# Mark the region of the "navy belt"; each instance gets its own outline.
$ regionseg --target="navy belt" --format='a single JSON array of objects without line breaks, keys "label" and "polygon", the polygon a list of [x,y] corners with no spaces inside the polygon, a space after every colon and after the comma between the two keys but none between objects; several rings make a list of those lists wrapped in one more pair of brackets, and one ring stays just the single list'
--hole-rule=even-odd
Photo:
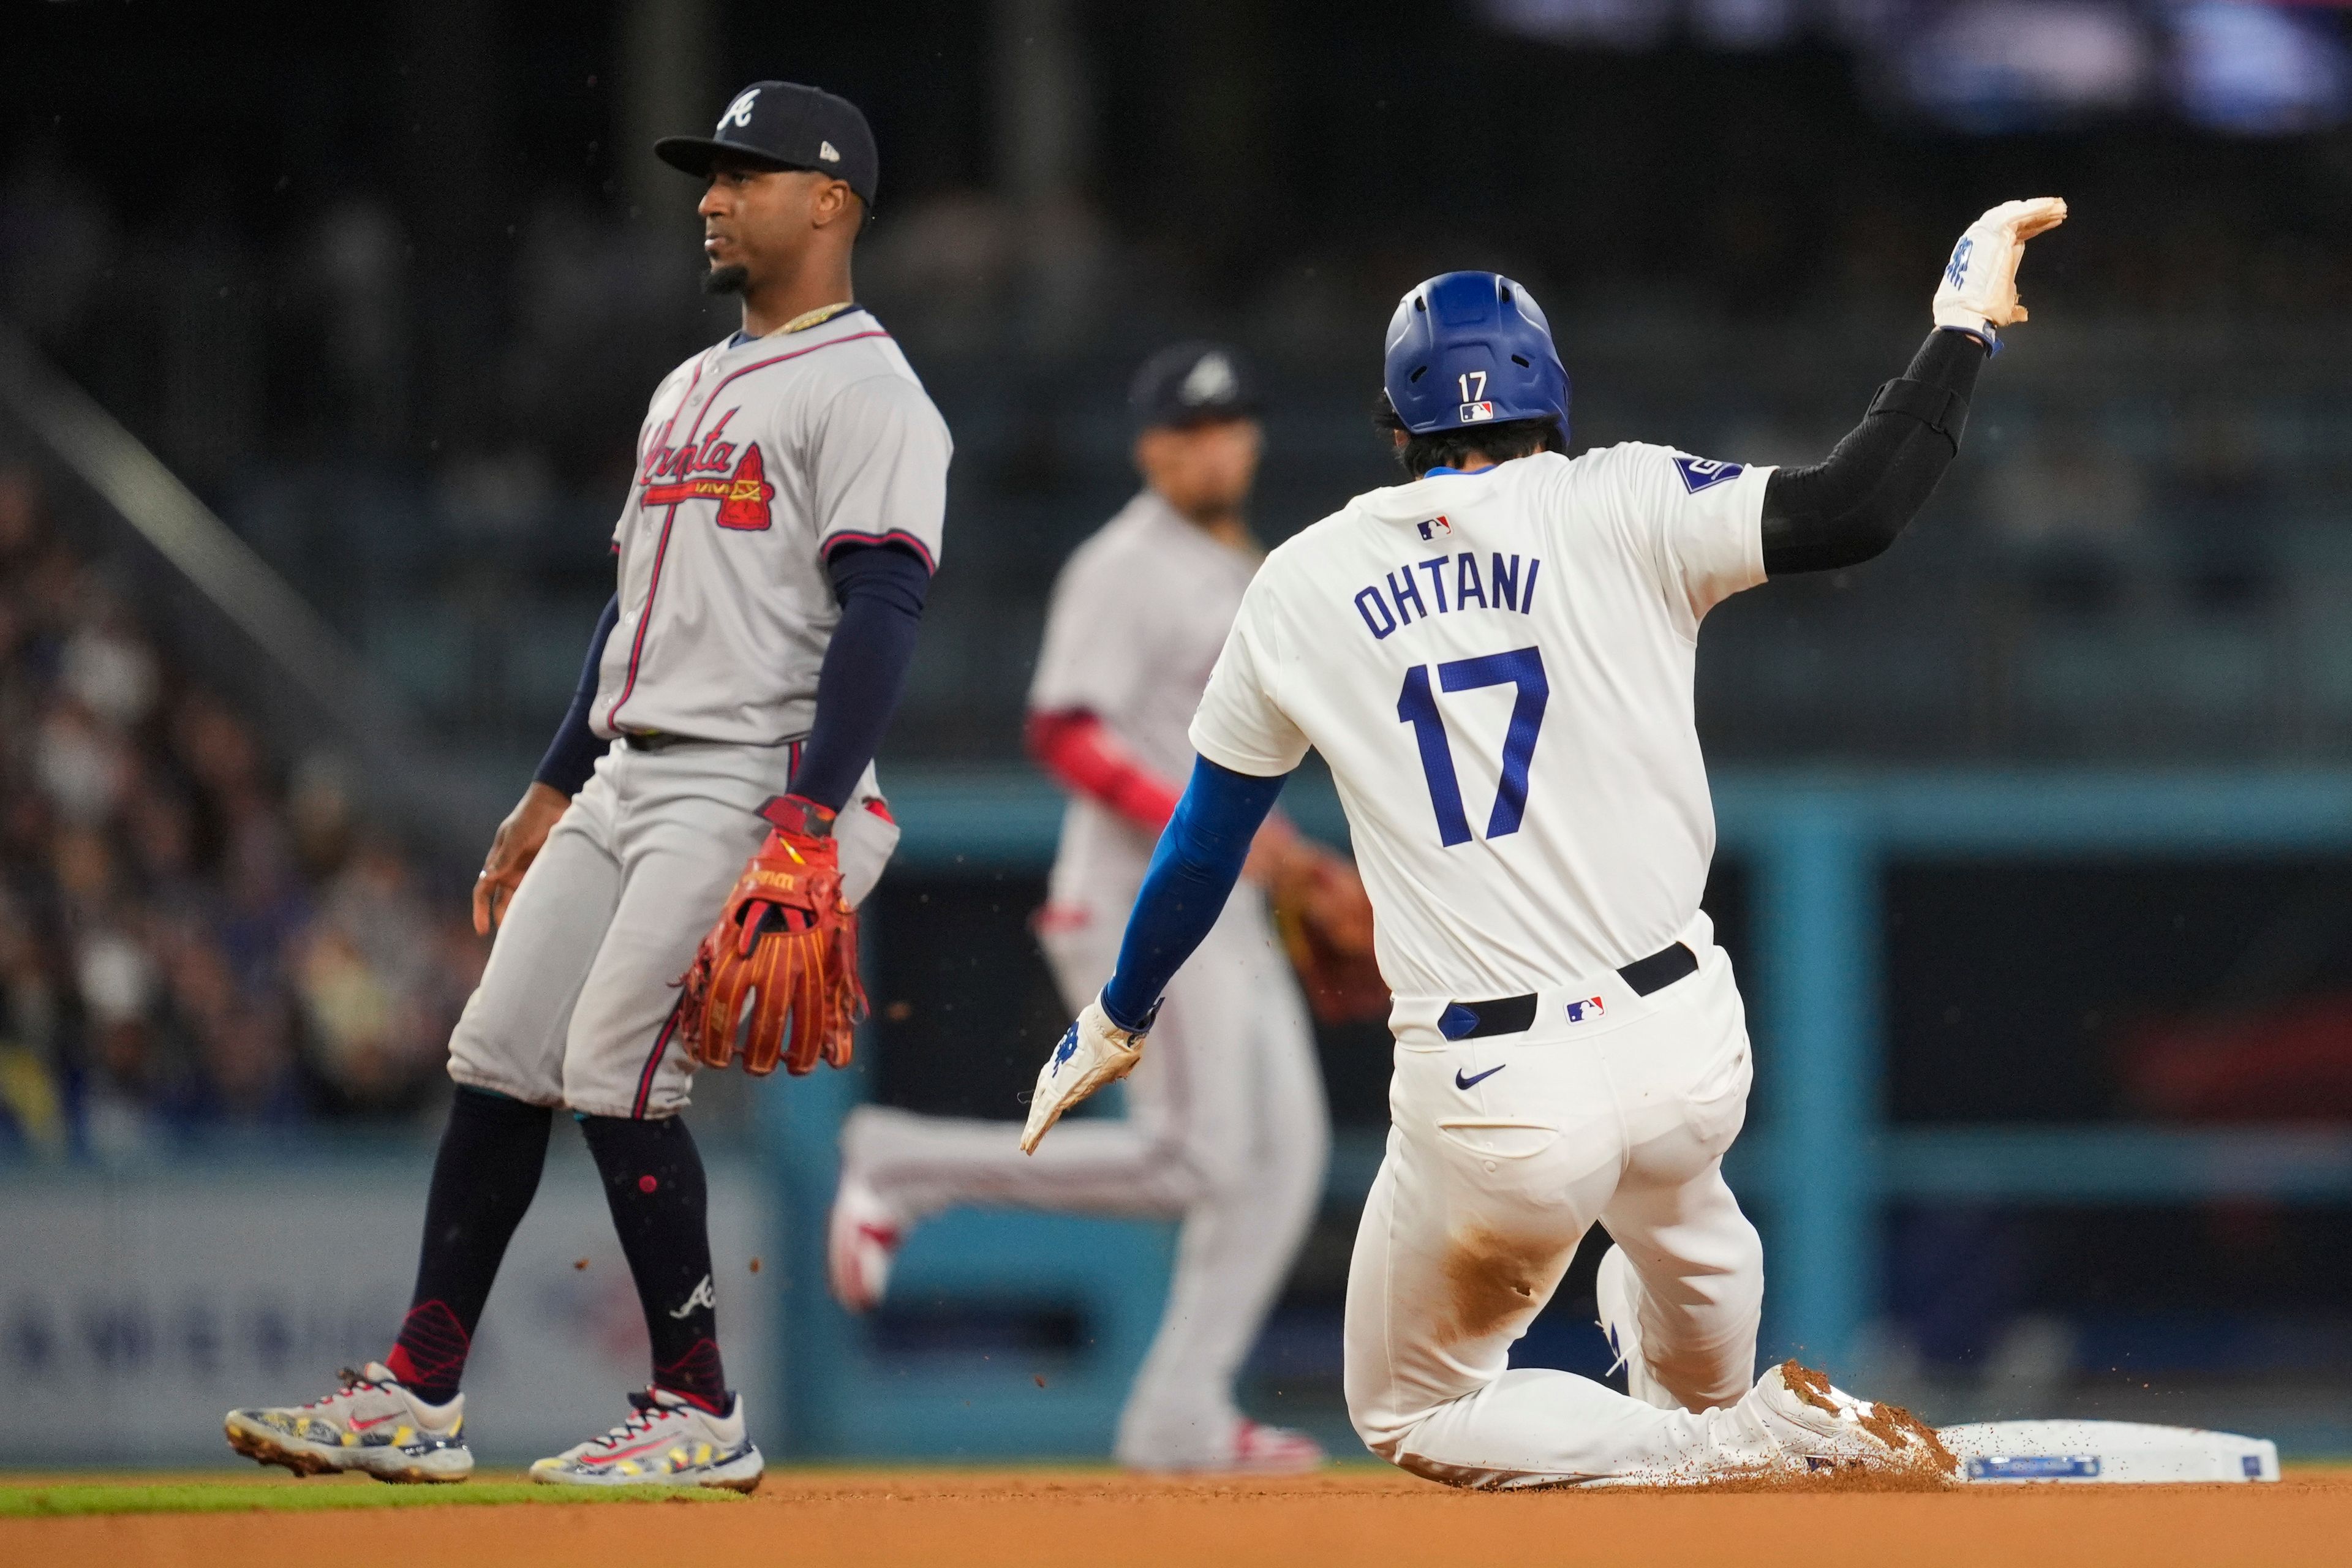
[{"label": "navy belt", "polygon": [[[1450,1003],[1438,1022],[1439,1032],[1451,1040],[1475,1039],[1526,1032],[1536,1021],[1538,994],[1530,994],[1484,1001]],[[1616,973],[1637,995],[1650,995],[1696,972],[1698,958],[1688,946],[1677,941],[1657,952],[1621,967]]]}]

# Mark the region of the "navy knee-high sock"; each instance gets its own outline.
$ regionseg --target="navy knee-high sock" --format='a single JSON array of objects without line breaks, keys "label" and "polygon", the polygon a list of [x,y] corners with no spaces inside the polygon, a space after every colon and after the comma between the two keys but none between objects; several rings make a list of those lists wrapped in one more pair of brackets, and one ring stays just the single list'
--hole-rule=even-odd
[{"label": "navy knee-high sock", "polygon": [[730,1407],[715,1328],[715,1294],[708,1237],[706,1177],[697,1147],[684,1122],[675,1116],[656,1121],[583,1115],[580,1121],[602,1178],[610,1210],[639,1293],[652,1345],[653,1384],[719,1415]]},{"label": "navy knee-high sock", "polygon": [[428,1403],[444,1404],[457,1393],[472,1337],[511,1235],[533,1198],[542,1170],[551,1121],[551,1110],[462,1085],[457,1090],[434,1166],[413,1302],[385,1362],[397,1380]]}]

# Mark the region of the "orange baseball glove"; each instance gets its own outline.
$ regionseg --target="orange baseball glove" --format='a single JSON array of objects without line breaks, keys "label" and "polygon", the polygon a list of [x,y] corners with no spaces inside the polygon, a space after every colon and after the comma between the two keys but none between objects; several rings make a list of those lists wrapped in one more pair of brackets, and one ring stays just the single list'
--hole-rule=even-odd
[{"label": "orange baseball glove", "polygon": [[1360,875],[1347,858],[1310,846],[1286,858],[1269,888],[1276,925],[1314,1015],[1327,1025],[1388,1016],[1391,994],[1377,965],[1373,951],[1373,914]]},{"label": "orange baseball glove", "polygon": [[753,1075],[772,1074],[780,1060],[793,1076],[809,1074],[820,1058],[839,1068],[852,1060],[855,1026],[867,1013],[858,972],[856,916],[843,898],[830,811],[793,796],[772,799],[760,814],[775,826],[749,864],[684,978],[680,1032],[699,1061],[722,1069],[733,1062],[740,1034],[744,1068]]}]

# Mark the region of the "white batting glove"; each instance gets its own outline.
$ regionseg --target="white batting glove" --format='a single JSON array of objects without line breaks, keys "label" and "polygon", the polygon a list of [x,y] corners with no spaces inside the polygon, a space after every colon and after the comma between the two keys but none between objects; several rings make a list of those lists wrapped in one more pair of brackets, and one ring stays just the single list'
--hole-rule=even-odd
[{"label": "white batting glove", "polygon": [[1129,1031],[1111,1022],[1097,999],[1084,1009],[1076,1022],[1067,1029],[1040,1071],[1020,1145],[1024,1153],[1033,1153],[1047,1131],[1070,1109],[1103,1087],[1127,1076],[1140,1062],[1145,1037],[1157,1014],[1157,1005],[1142,1029]]},{"label": "white batting glove", "polygon": [[2062,198],[2046,197],[2004,203],[1988,211],[1966,231],[1955,247],[1932,303],[1936,326],[1963,330],[1982,338],[1990,348],[1996,341],[1999,329],[2028,319],[2028,312],[2018,300],[2015,279],[2025,241],[2065,221],[2067,206]]}]

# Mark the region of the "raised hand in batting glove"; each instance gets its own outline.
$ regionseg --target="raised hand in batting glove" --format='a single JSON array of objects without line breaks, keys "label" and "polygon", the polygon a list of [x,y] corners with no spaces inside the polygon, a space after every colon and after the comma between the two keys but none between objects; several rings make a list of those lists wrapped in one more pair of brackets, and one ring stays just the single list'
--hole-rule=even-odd
[{"label": "raised hand in batting glove", "polygon": [[1097,999],[1084,1009],[1076,1022],[1067,1029],[1040,1071],[1020,1144],[1024,1153],[1033,1153],[1047,1131],[1070,1109],[1103,1087],[1128,1075],[1140,1062],[1145,1037],[1158,1014],[1157,1003],[1140,1028],[1128,1031],[1112,1022]]},{"label": "raised hand in batting glove", "polygon": [[2025,241],[2065,221],[2068,207],[2062,198],[2045,197],[2003,203],[1987,211],[1965,232],[1953,251],[1932,303],[1935,325],[1969,331],[1993,347],[2000,329],[2029,318],[2018,298],[2015,280]]},{"label": "raised hand in batting glove", "polygon": [[721,1069],[732,1063],[740,1033],[745,1070],[755,1075],[772,1074],[780,1060],[793,1076],[809,1074],[820,1058],[838,1068],[851,1062],[856,1024],[866,1015],[866,998],[858,974],[856,915],[844,900],[830,810],[795,795],[772,799],[761,813],[774,827],[747,867],[683,979],[678,1032],[699,1061]]}]

